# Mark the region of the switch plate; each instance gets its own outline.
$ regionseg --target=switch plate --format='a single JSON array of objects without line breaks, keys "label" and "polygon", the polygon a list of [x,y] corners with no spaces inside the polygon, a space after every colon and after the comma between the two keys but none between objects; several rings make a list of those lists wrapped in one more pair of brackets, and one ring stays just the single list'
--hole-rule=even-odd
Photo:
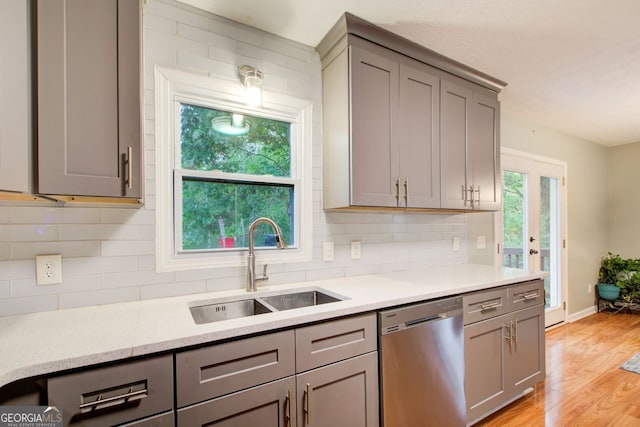
[{"label": "switch plate", "polygon": [[352,241],[351,244],[351,258],[352,260],[356,260],[361,258],[361,241]]},{"label": "switch plate", "polygon": [[485,249],[486,247],[486,236],[482,235],[478,236],[477,237],[477,249]]},{"label": "switch plate", "polygon": [[44,255],[36,256],[36,281],[37,285],[59,284],[62,283],[62,268],[61,255],[57,254],[58,255]]},{"label": "switch plate", "polygon": [[324,242],[323,245],[323,260],[326,261],[334,261],[334,242]]},{"label": "switch plate", "polygon": [[452,249],[455,253],[456,252],[460,250],[460,238],[456,236],[454,236],[452,242]]}]

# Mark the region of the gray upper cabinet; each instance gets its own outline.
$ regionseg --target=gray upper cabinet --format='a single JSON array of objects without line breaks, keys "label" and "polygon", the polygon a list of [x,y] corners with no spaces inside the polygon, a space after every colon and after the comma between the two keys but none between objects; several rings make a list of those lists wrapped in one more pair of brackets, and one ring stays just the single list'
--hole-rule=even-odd
[{"label": "gray upper cabinet", "polygon": [[[438,117],[439,78],[431,67],[362,40],[355,39],[324,71],[325,135],[325,208],[341,208],[350,206],[381,207],[438,208],[440,203]],[[339,109],[346,117],[337,117],[334,106],[346,103],[346,107]],[[345,87],[338,82],[347,80],[347,92],[341,92]],[[345,60],[348,52],[349,60]]]},{"label": "gray upper cabinet", "polygon": [[140,30],[141,12],[138,0],[38,0],[36,12],[37,20],[37,94],[38,100],[37,149],[37,193],[48,194],[141,198],[142,193],[141,176]]},{"label": "gray upper cabinet", "polygon": [[501,173],[499,161],[499,105],[496,93],[462,82],[443,79],[441,87],[441,124],[440,133],[442,192],[442,208],[451,209],[499,210],[501,206]]},{"label": "gray upper cabinet", "polygon": [[29,2],[24,0],[2,0],[0,4],[0,57],[4,59],[0,63],[0,190],[8,191],[29,192],[29,155],[31,140],[29,129],[30,125],[29,103],[30,97],[29,35],[28,24]]},{"label": "gray upper cabinet", "polygon": [[499,111],[497,94],[506,84],[349,14],[345,14],[334,26],[316,48],[321,55],[323,74],[323,104],[324,194],[323,205],[326,210],[363,207],[486,210],[499,210],[501,206],[501,185],[499,161]]},{"label": "gray upper cabinet", "polygon": [[395,180],[399,176],[398,149],[396,145],[399,67],[395,60],[352,45],[350,49],[351,81],[351,201],[351,205],[395,207],[398,203]]}]

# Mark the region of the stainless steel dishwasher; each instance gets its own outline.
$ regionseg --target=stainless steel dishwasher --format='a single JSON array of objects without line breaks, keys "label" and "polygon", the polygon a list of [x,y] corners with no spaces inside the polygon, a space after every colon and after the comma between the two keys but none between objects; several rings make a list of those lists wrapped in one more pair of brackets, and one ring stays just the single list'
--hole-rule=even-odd
[{"label": "stainless steel dishwasher", "polygon": [[466,411],[464,381],[464,359],[463,342],[462,297],[454,297],[382,311],[378,312],[380,340],[382,419],[384,427],[432,426],[447,427],[466,425]]}]

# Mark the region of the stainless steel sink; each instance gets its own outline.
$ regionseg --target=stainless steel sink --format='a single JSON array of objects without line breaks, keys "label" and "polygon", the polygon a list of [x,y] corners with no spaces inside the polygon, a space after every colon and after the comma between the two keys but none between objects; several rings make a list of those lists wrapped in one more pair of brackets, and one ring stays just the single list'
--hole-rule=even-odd
[{"label": "stainless steel sink", "polygon": [[218,299],[195,301],[188,304],[192,316],[196,324],[202,324],[275,312],[341,301],[346,298],[332,295],[317,289],[307,289],[279,294],[270,294],[264,295],[256,294],[252,297],[227,301],[222,301]]},{"label": "stainless steel sink", "polygon": [[279,311],[305,307],[341,301],[341,299],[316,290],[297,292],[263,297],[259,299]]},{"label": "stainless steel sink", "polygon": [[226,302],[214,303],[215,300],[198,302],[194,303],[189,308],[196,324],[201,324],[249,316],[269,313],[272,311],[256,299],[246,299]]}]

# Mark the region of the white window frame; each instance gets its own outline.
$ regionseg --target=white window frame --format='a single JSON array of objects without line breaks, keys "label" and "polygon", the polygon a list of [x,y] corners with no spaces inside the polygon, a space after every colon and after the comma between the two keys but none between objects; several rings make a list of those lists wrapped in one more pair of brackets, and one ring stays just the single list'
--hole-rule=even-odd
[{"label": "white window frame", "polygon": [[[270,249],[256,251],[259,262],[272,264],[310,261],[312,256],[312,102],[287,95],[264,91],[262,108],[255,109],[246,108],[243,89],[239,81],[230,81],[197,75],[174,69],[155,67],[155,143],[156,177],[156,271],[176,271],[205,268],[246,266],[246,249],[215,251],[179,251],[175,236],[181,232],[180,206],[181,196],[180,189],[184,172],[179,166],[180,152],[180,103],[189,103],[202,106],[283,121],[291,123],[291,179],[278,178],[277,182],[287,181],[294,185],[294,230],[295,242],[293,246],[284,250]],[[271,182],[272,178],[267,177],[247,176],[249,182]],[[198,173],[219,179],[226,174],[219,172]],[[243,176],[235,175],[242,180]]]}]

